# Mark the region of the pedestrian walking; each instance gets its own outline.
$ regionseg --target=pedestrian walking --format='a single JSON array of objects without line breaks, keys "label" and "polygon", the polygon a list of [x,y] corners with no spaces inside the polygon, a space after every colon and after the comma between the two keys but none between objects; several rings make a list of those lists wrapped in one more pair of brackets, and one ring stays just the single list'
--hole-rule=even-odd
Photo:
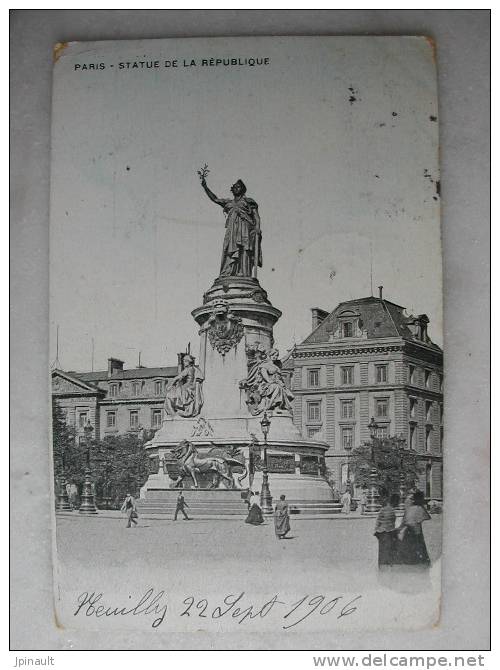
[{"label": "pedestrian walking", "polygon": [[351,501],[351,495],[349,489],[346,489],[341,498],[342,506],[343,504],[342,511],[343,513],[348,514],[350,513]]},{"label": "pedestrian walking", "polygon": [[133,496],[129,493],[128,493],[121,507],[121,511],[127,513],[127,528],[132,527],[132,524],[137,525],[137,521],[138,515],[135,500]]},{"label": "pedestrian walking", "polygon": [[285,500],[285,496],[283,493],[275,507],[274,515],[275,533],[278,539],[283,539],[290,530],[289,509],[288,504]]},{"label": "pedestrian walking", "polygon": [[378,564],[379,568],[390,566],[397,562],[397,546],[398,542],[397,535],[397,531],[395,527],[396,517],[396,509],[399,504],[400,498],[398,494],[392,494],[389,499],[384,500],[381,508],[379,511],[376,521],[374,534],[378,541]]},{"label": "pedestrian walking", "polygon": [[176,508],[174,518],[175,522],[180,511],[183,515],[185,520],[191,520],[186,513],[185,508],[190,506],[186,502],[182,492],[181,490],[178,495],[176,502]]},{"label": "pedestrian walking", "polygon": [[363,515],[365,514],[367,504],[368,504],[367,490],[364,487],[361,491],[359,500],[360,510],[360,514]]},{"label": "pedestrian walking", "polygon": [[248,501],[249,507],[249,512],[246,519],[245,518],[245,523],[254,525],[258,525],[263,524],[264,520],[260,503],[260,497],[259,492],[253,492],[250,496]]},{"label": "pedestrian walking", "polygon": [[400,541],[398,548],[398,554],[399,562],[408,565],[420,565],[424,567],[430,567],[430,560],[426,546],[422,528],[422,523],[431,518],[425,507],[425,499],[422,491],[417,490],[413,495],[413,503],[405,510],[402,522],[398,530],[398,534]]}]

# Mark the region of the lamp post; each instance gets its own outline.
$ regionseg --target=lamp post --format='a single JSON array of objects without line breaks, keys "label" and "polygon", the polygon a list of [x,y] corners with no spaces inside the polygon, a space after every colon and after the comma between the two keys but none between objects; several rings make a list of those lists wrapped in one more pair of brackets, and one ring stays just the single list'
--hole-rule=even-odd
[{"label": "lamp post", "polygon": [[63,449],[62,454],[62,461],[61,470],[60,474],[58,478],[58,492],[56,506],[56,511],[71,511],[71,507],[68,496],[66,487],[65,470],[65,453]]},{"label": "lamp post", "polygon": [[85,478],[83,487],[79,512],[80,514],[93,515],[98,513],[97,509],[95,505],[94,495],[92,491],[92,486],[90,464],[90,455],[91,439],[93,427],[88,419],[84,427],[84,431],[86,444],[86,461]]},{"label": "lamp post", "polygon": [[399,480],[399,490],[400,502],[398,506],[398,510],[404,510],[404,503],[406,495],[406,479],[404,471],[404,452],[405,450],[403,446],[404,440],[401,436],[398,441],[399,445],[399,465],[400,469]]},{"label": "lamp post", "polygon": [[380,508],[378,488],[378,475],[375,462],[375,450],[374,452],[375,445],[376,433],[378,426],[373,417],[372,417],[368,427],[370,432],[371,442],[371,458],[372,466],[370,474],[370,481],[368,497],[366,509],[367,512],[377,512]]},{"label": "lamp post", "polygon": [[272,502],[272,498],[269,487],[269,483],[267,463],[267,437],[271,423],[266,412],[265,411],[263,417],[260,422],[261,428],[264,438],[263,474],[262,487],[260,499],[262,512],[263,514],[268,515],[273,514]]}]

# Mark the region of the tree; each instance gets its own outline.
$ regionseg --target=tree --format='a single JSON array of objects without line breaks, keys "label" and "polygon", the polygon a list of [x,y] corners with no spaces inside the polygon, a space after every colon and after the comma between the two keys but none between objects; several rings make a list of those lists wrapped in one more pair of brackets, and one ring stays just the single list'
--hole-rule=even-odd
[{"label": "tree", "polygon": [[56,492],[58,489],[57,479],[61,474],[63,470],[67,481],[74,481],[78,484],[83,483],[84,454],[82,454],[82,450],[77,447],[75,440],[75,429],[67,424],[65,414],[54,398],[52,404],[52,427],[53,461]]},{"label": "tree", "polygon": [[379,487],[383,487],[389,492],[399,492],[401,472],[404,474],[404,484],[407,489],[415,485],[422,470],[422,466],[415,451],[404,448],[405,440],[394,437],[384,438],[374,438],[373,443],[366,443],[354,449],[349,460],[358,486],[368,485],[370,481],[370,474],[373,467],[377,470],[377,482]]},{"label": "tree", "polygon": [[138,496],[140,487],[144,484],[148,476],[148,457],[143,445],[153,435],[146,432],[142,436],[136,433],[128,433],[124,435],[106,436],[102,441],[92,443],[91,458],[93,474],[96,485],[96,493],[99,499],[106,499],[108,504],[114,507],[118,507],[129,492],[134,496]]},{"label": "tree", "polygon": [[[155,432],[143,430],[141,434],[129,433],[125,435],[107,436],[102,440],[90,439],[90,466],[95,489],[98,507],[104,504],[118,508],[128,491],[136,496],[148,477],[148,458],[143,445]],[[67,425],[64,412],[53,399],[52,410],[53,457],[55,482],[55,491],[58,491],[58,478],[64,470],[66,482],[75,482],[81,493],[87,462],[87,444],[78,444],[76,440],[76,432],[74,427]]]},{"label": "tree", "polygon": [[327,466],[324,458],[320,458],[320,470],[321,474],[325,479],[328,484],[332,490],[336,487],[337,483],[336,478],[336,473]]}]

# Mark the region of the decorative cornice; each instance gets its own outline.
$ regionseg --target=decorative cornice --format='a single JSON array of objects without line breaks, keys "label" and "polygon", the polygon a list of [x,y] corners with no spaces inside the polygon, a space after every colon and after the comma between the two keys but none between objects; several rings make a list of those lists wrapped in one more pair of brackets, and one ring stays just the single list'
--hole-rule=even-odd
[{"label": "decorative cornice", "polygon": [[296,348],[292,353],[292,358],[308,358],[331,357],[359,355],[389,352],[402,352],[404,348],[404,345],[381,345],[377,346],[372,346],[356,347],[341,349],[324,349],[307,351]]},{"label": "decorative cornice", "polygon": [[420,397],[428,400],[443,401],[443,393],[424,388],[409,387],[404,383],[387,383],[385,384],[365,384],[348,386],[340,385],[334,385],[310,388],[304,387],[292,386],[292,390],[295,395],[312,395],[342,394],[349,395],[365,391],[376,393],[380,392],[386,394],[392,391],[402,390],[406,392],[406,397]]},{"label": "decorative cornice", "polygon": [[108,397],[100,401],[99,406],[113,406],[125,404],[133,404],[137,405],[150,404],[160,404],[162,407],[164,403],[164,397],[156,397],[158,398],[151,397],[137,398],[139,397],[123,398],[110,398]]},{"label": "decorative cornice", "polygon": [[51,394],[53,398],[73,398],[77,399],[88,398],[99,398],[105,396],[105,390],[97,389],[93,391],[87,391],[83,390],[80,392],[76,391],[69,391],[61,392],[52,390]]}]

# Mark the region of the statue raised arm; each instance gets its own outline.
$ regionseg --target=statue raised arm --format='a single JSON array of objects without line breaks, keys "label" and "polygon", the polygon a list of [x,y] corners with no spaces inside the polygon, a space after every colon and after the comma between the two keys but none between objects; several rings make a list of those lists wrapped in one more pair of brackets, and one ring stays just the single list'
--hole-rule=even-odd
[{"label": "statue raised arm", "polygon": [[256,277],[256,268],[262,266],[261,237],[261,222],[256,201],[246,196],[246,186],[239,178],[231,187],[233,198],[220,198],[211,191],[206,182],[207,171],[199,171],[202,186],[209,199],[223,208],[226,219],[226,229],[223,246],[220,273],[221,277],[229,276]]},{"label": "statue raised arm", "polygon": [[206,182],[206,178],[203,177],[201,180],[201,184],[206,193],[210,200],[223,207],[227,201],[215,195],[209,188]]}]

